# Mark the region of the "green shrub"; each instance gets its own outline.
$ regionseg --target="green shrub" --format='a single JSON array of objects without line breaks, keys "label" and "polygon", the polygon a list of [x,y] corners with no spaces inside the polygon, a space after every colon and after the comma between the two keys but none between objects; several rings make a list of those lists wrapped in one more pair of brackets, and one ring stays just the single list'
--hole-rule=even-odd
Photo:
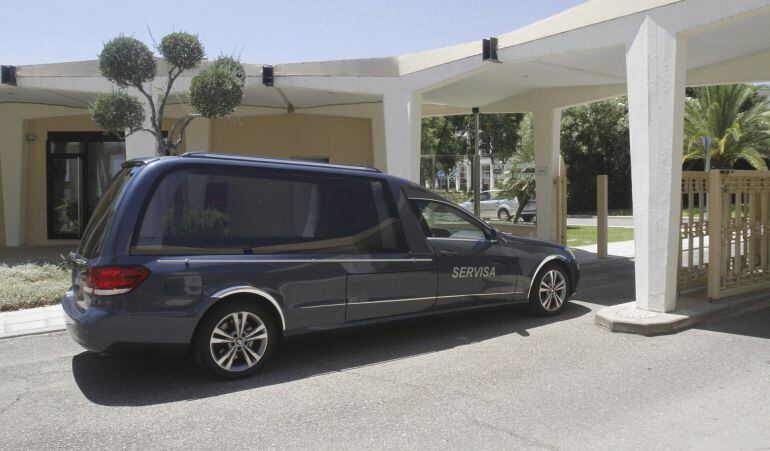
[{"label": "green shrub", "polygon": [[183,237],[204,237],[212,235],[221,236],[230,236],[229,216],[217,209],[210,208],[204,209],[196,209],[185,209],[178,223],[176,223],[172,209],[167,213],[164,225],[164,235],[168,236]]},{"label": "green shrub", "polygon": [[51,264],[41,264],[27,263],[18,265],[9,266],[5,264],[0,264],[0,311],[8,311],[57,304],[71,284],[70,274],[64,267]]}]

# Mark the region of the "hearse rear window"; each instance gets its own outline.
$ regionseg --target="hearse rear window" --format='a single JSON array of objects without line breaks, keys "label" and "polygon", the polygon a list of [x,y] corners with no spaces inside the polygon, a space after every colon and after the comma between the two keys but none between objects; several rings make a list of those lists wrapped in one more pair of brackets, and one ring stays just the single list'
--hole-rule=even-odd
[{"label": "hearse rear window", "polygon": [[172,172],[164,177],[156,187],[144,211],[132,244],[132,254],[167,255],[224,254],[332,253],[354,254],[361,253],[387,253],[406,252],[403,231],[392,201],[382,181],[367,178],[332,176],[281,171],[206,168]]}]

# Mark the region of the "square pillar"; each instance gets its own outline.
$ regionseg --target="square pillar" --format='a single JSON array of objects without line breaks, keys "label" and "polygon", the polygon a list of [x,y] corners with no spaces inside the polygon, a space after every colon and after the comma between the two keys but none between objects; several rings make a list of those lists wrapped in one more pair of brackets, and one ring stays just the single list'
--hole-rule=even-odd
[{"label": "square pillar", "polygon": [[630,124],[630,134],[633,210],[635,233],[635,290],[637,307],[658,312],[675,311],[680,218],[680,195],[686,72],[686,38],[661,26],[648,16],[641,25],[636,35],[626,49],[626,55]]},{"label": "square pillar", "polygon": [[211,151],[211,119],[201,117],[197,117],[190,122],[185,131],[184,144],[187,152],[207,152]]},{"label": "square pillar", "polygon": [[422,95],[409,91],[395,91],[385,95],[383,100],[385,145],[385,156],[375,159],[379,161],[384,161],[384,167],[380,166],[385,172],[419,183],[421,136],[421,109]]},{"label": "square pillar", "polygon": [[561,108],[544,108],[532,112],[534,132],[537,214],[537,238],[554,241],[559,241],[559,201],[555,184],[557,175],[559,174],[560,152]]},{"label": "square pillar", "polygon": [[5,245],[12,247],[22,246],[25,242],[24,230],[26,210],[25,193],[25,183],[27,158],[23,119],[14,114],[11,106],[0,106],[0,174],[2,185],[3,217],[4,221]]}]

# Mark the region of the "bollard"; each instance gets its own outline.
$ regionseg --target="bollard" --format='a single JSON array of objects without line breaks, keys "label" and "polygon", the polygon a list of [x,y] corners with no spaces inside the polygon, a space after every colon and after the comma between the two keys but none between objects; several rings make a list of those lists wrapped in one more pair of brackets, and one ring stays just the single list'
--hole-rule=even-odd
[{"label": "bollard", "polygon": [[608,175],[597,175],[597,253],[599,258],[604,259],[608,258]]}]

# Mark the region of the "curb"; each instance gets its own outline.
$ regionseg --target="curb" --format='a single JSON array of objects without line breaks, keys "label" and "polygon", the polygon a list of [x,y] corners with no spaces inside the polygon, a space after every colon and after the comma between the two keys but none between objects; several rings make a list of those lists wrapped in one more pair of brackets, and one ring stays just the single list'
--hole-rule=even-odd
[{"label": "curb", "polygon": [[66,330],[63,310],[61,305],[57,305],[47,306],[0,313],[0,339],[13,338],[30,335],[34,335],[61,331]]},{"label": "curb", "polygon": [[612,332],[626,333],[650,336],[673,334],[690,328],[698,324],[770,307],[770,297],[766,292],[762,292],[721,301],[717,303],[708,303],[704,301],[673,313],[659,313],[638,309],[635,302],[626,303],[604,308],[595,314],[595,325]]},{"label": "curb", "polygon": [[61,332],[66,330],[66,326],[52,326],[50,327],[42,328],[26,331],[0,334],[0,340],[29,336],[40,335],[50,333]]}]

